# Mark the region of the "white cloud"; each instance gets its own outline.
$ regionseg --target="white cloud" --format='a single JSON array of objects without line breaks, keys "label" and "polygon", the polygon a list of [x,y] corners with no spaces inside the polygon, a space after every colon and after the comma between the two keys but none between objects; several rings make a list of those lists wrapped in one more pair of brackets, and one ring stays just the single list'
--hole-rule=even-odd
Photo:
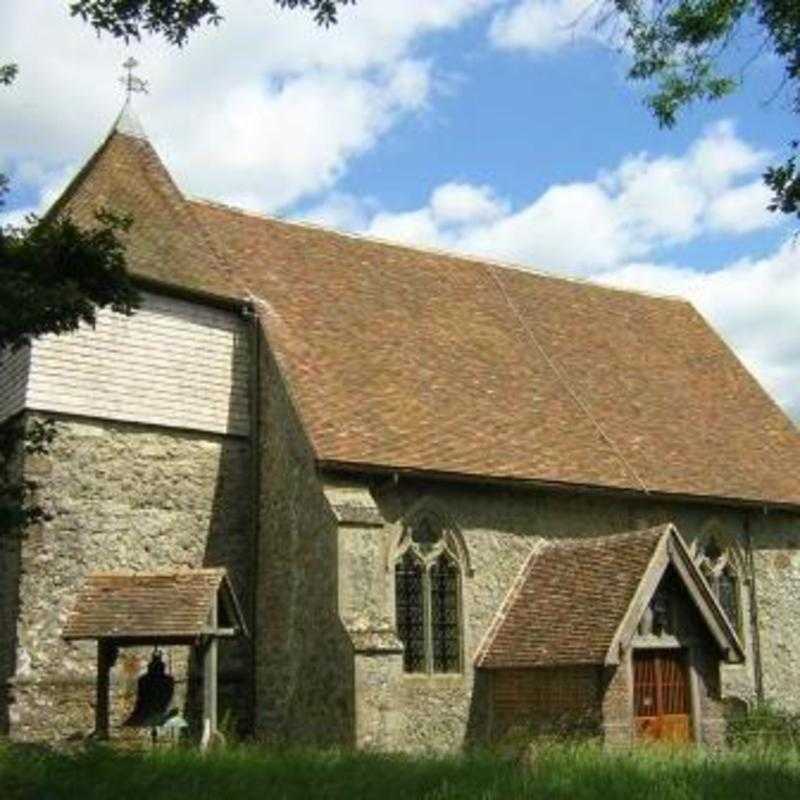
[{"label": "white cloud", "polygon": [[307,221],[330,228],[354,231],[363,229],[368,225],[371,215],[378,211],[378,202],[370,198],[364,199],[355,197],[346,193],[332,192],[321,202],[305,210],[302,214],[302,218]]},{"label": "white cloud", "polygon": [[463,246],[472,252],[516,262],[522,261],[539,266],[583,272],[617,263],[627,247],[626,237],[612,199],[599,185],[592,183],[575,183],[553,186],[536,200],[520,210],[490,224],[477,227],[462,236]]},{"label": "white cloud", "polygon": [[44,170],[39,163],[32,161],[24,161],[12,167],[10,177],[12,183],[17,189],[21,187],[36,195],[37,199],[35,203],[21,206],[10,210],[0,209],[0,226],[11,225],[22,225],[30,215],[42,215],[59,197],[77,170],[77,165],[72,164],[50,171]]},{"label": "white cloud", "polygon": [[219,103],[202,99],[193,110],[204,118],[205,124],[187,138],[174,135],[168,138],[165,149],[175,155],[165,158],[178,182],[196,193],[247,206],[268,209],[286,205],[307,194],[332,186],[351,157],[371,147],[401,113],[421,107],[428,95],[429,79],[426,65],[406,59],[365,81],[341,74],[303,75],[285,82],[251,82],[231,89]]},{"label": "white cloud", "polygon": [[438,187],[431,196],[431,210],[435,218],[442,223],[461,223],[478,222],[491,220],[503,215],[507,210],[506,204],[495,197],[490,187],[486,186],[477,187],[466,183],[457,183],[453,182]]},{"label": "white cloud", "polygon": [[[745,177],[750,177],[765,165],[768,154],[752,147],[737,136],[731,121],[722,121],[708,128],[682,157],[649,158],[645,153],[626,158],[614,172],[600,180],[616,201],[617,207],[632,243],[631,255],[649,250],[653,244],[684,242],[694,238],[706,228],[724,229],[732,233],[751,231],[772,223],[764,202],[761,215],[747,218],[737,217],[733,208],[725,215],[723,198],[729,193],[739,191],[735,183]],[[715,208],[721,201],[723,209]],[[638,249],[637,242],[645,246]]]},{"label": "white cloud", "polygon": [[707,215],[709,226],[714,230],[725,233],[743,233],[779,224],[779,217],[767,209],[772,194],[760,178],[747,184],[727,190],[712,202]]},{"label": "white cloud", "polygon": [[3,11],[0,46],[4,59],[17,61],[22,69],[14,86],[3,90],[4,112],[0,119],[0,163],[36,162],[45,173],[83,160],[100,141],[121,103],[121,90],[116,81],[122,60],[132,52],[142,63],[141,74],[150,81],[151,94],[135,102],[149,135],[185,190],[238,201],[263,209],[274,209],[331,186],[353,157],[367,150],[403,116],[423,109],[431,94],[434,65],[416,56],[418,42],[428,33],[454,27],[493,4],[491,0],[441,0],[436,3],[399,4],[392,0],[372,0],[351,11],[343,8],[341,24],[327,31],[316,27],[307,13],[281,11],[266,1],[257,10],[248,0],[231,0],[224,5],[226,19],[219,27],[199,30],[182,51],[150,38],[129,51],[110,37],[97,38],[90,28],[69,16],[64,4],[15,3]]},{"label": "white cloud", "polygon": [[357,227],[368,228],[371,235],[386,239],[436,247],[453,247],[460,242],[463,249],[463,239],[478,226],[501,220],[509,211],[508,204],[496,197],[490,187],[473,185],[461,182],[449,182],[438,187],[432,192],[428,206],[409,212],[394,213],[382,211],[376,211],[367,224]]},{"label": "white cloud", "polygon": [[762,167],[767,155],[738,138],[732,124],[724,121],[710,127],[682,156],[652,157],[644,153],[625,158],[614,170],[601,172],[595,180],[554,185],[528,204],[514,210],[487,187],[448,183],[434,190],[424,208],[396,213],[381,211],[373,216],[367,228],[371,235],[456,249],[486,256],[589,275],[647,255],[664,246],[688,242],[708,232],[745,233],[774,224],[774,215],[758,209],[759,195],[752,176]]},{"label": "white cloud", "polygon": [[601,15],[602,6],[595,0],[523,0],[511,8],[498,10],[490,27],[490,40],[498,47],[504,49],[522,49],[536,53],[551,53],[567,45],[586,40],[609,42],[615,40],[615,30]]}]

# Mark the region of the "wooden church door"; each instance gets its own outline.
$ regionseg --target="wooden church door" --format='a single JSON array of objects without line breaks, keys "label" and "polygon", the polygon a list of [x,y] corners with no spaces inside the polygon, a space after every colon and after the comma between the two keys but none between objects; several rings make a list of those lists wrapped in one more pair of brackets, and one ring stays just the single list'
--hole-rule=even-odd
[{"label": "wooden church door", "polygon": [[682,650],[635,650],[633,659],[634,671],[634,707],[636,736],[640,739],[674,743],[690,742],[691,737],[690,696],[686,652]]}]

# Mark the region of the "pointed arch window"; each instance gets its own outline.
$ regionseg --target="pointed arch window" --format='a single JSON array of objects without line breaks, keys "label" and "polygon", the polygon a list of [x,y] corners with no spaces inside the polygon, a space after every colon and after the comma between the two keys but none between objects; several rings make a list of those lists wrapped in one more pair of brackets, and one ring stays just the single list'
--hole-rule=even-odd
[{"label": "pointed arch window", "polygon": [[405,529],[394,567],[395,603],[398,636],[404,644],[404,671],[412,673],[456,673],[462,670],[461,580],[462,569],[458,546],[438,519],[426,515],[418,518]]},{"label": "pointed arch window", "polygon": [[425,623],[423,565],[413,553],[407,552],[395,565],[396,615],[398,634],[404,645],[404,667],[406,671],[415,672],[425,671]]},{"label": "pointed arch window", "polygon": [[736,632],[741,634],[743,621],[741,598],[742,588],[742,580],[739,565],[740,561],[733,547],[726,544],[718,533],[711,533],[706,540],[698,549],[698,564],[727,617]]}]

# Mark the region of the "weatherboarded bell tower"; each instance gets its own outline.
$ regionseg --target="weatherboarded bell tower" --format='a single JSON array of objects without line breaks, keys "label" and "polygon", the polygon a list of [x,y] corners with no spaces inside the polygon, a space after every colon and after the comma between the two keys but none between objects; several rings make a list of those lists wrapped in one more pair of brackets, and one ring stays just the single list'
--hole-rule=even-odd
[{"label": "weatherboarded bell tower", "polygon": [[[137,221],[128,249],[128,263],[138,278],[144,304],[133,317],[101,312],[96,327],[68,336],[43,338],[5,358],[0,405],[6,420],[21,415],[53,418],[58,431],[50,454],[25,459],[25,476],[34,481],[47,518],[19,536],[2,536],[0,659],[5,702],[0,702],[0,726],[20,738],[59,737],[88,729],[95,702],[95,643],[68,643],[61,636],[80,589],[91,573],[123,569],[141,571],[225,567],[249,620],[254,557],[248,339],[250,328],[244,304],[210,293],[226,286],[224,268],[147,141],[127,102],[109,136],[68,188],[55,209],[91,225],[96,207],[127,208]],[[250,726],[252,654],[247,639],[221,646],[220,701],[243,726]],[[122,652],[111,673],[112,723],[119,724],[129,711],[138,676],[148,662],[151,647]],[[171,655],[179,697],[189,693],[190,665],[186,648]],[[185,287],[163,284],[164,271],[185,263]],[[201,274],[209,294],[195,294]]]}]

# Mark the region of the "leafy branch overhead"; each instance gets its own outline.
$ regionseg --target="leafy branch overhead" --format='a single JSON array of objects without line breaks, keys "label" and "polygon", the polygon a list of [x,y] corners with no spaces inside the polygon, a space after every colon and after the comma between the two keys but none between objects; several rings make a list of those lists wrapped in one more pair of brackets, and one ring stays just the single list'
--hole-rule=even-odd
[{"label": "leafy branch overhead", "polygon": [[[619,15],[632,51],[633,64],[629,72],[630,79],[656,83],[656,89],[646,101],[661,126],[670,127],[676,123],[679,113],[686,107],[698,101],[713,101],[725,96],[739,87],[749,62],[763,54],[770,54],[780,61],[784,74],[782,89],[788,92],[793,112],[800,115],[800,2],[796,0],[606,0],[604,17]],[[769,168],[763,178],[774,194],[770,209],[800,216],[800,173],[797,162],[797,144],[793,143],[793,152],[784,165]],[[747,54],[744,63],[736,63],[737,53]]]},{"label": "leafy branch overhead", "polygon": [[38,482],[25,477],[22,470],[21,456],[47,456],[57,434],[54,420],[34,418],[26,421],[20,418],[16,418],[0,426],[0,537],[16,531],[20,531],[32,524],[47,518],[47,513],[37,500]]},{"label": "leafy branch overhead", "polygon": [[0,231],[0,351],[6,347],[16,348],[29,342],[30,338],[48,334],[59,334],[76,330],[80,323],[95,324],[97,309],[107,307],[129,315],[138,305],[138,294],[126,271],[124,243],[120,236],[130,228],[131,220],[105,211],[96,214],[96,224],[87,228],[80,227],[67,217],[31,221],[30,225],[23,227],[8,227]]},{"label": "leafy branch overhead", "polygon": [[[169,43],[181,46],[185,43],[190,33],[202,23],[217,25],[223,18],[218,3],[213,0],[74,0],[69,5],[72,16],[77,15],[97,30],[127,41],[140,39],[143,33],[162,35]],[[355,4],[355,0],[273,0],[281,8],[306,10],[312,14],[317,24],[327,27],[337,23],[339,6]]]}]

